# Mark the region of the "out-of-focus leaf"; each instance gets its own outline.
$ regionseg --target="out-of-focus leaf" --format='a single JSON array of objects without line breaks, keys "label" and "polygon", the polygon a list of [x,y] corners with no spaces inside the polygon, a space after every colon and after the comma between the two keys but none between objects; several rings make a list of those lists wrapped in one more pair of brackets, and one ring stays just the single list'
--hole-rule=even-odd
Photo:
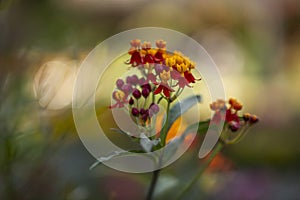
[{"label": "out-of-focus leaf", "polygon": [[132,136],[128,133],[120,129],[114,128],[109,129],[113,131],[114,131],[114,132],[122,134],[127,136],[131,138]]},{"label": "out-of-focus leaf", "polygon": [[164,162],[170,159],[176,152],[178,148],[184,140],[188,134],[195,133],[196,128],[197,129],[197,133],[200,134],[205,134],[209,126],[210,121],[208,120],[209,121],[205,121],[193,124],[187,127],[183,134],[172,139],[165,147],[163,156],[162,161]]},{"label": "out-of-focus leaf", "polygon": [[157,155],[149,153],[150,154],[143,152],[145,151],[137,150],[131,150],[127,151],[125,150],[121,150],[119,151],[115,151],[110,154],[110,155],[98,158],[97,161],[92,164],[89,169],[91,170],[95,168],[97,166],[101,164],[106,161],[108,161],[112,159],[117,157],[128,156],[134,154],[141,154],[139,155],[144,156],[150,158],[153,162],[157,163],[158,162],[158,158]]},{"label": "out-of-focus leaf", "polygon": [[184,141],[184,137],[180,136],[173,138],[169,143],[168,142],[164,148],[164,151],[162,155],[162,163],[164,163],[168,161],[176,152],[181,143]]},{"label": "out-of-focus leaf", "polygon": [[173,123],[182,115],[190,109],[195,105],[201,101],[201,96],[199,95],[195,95],[197,96],[192,96],[188,97],[177,103],[170,109],[169,114],[169,118],[167,122],[165,124],[166,127],[161,130],[167,130],[162,134],[161,139],[162,137],[162,143],[164,144],[166,136]]},{"label": "out-of-focus leaf", "polygon": [[196,123],[195,123],[187,127],[182,135],[182,136],[186,137],[189,133],[192,133],[196,128],[197,130],[197,134],[200,134],[201,135],[206,133],[209,126],[210,120],[205,121]]},{"label": "out-of-focus leaf", "polygon": [[176,177],[168,175],[164,175],[160,177],[157,183],[156,189],[157,188],[154,195],[157,196],[164,193],[168,190],[169,190],[174,187],[179,183],[179,181]]},{"label": "out-of-focus leaf", "polygon": [[167,130],[169,130],[172,125],[177,119],[178,118],[190,109],[195,105],[201,101],[201,96],[199,95],[195,95],[197,96],[191,96],[187,98],[183,99],[183,100],[177,103],[170,109],[169,114],[169,122],[167,125]]},{"label": "out-of-focus leaf", "polygon": [[122,151],[116,151],[109,155],[110,156],[102,157],[98,158],[96,162],[91,165],[89,169],[91,170],[97,166],[105,161],[107,161],[115,157],[125,155],[127,155],[132,152],[129,152],[124,150]]}]

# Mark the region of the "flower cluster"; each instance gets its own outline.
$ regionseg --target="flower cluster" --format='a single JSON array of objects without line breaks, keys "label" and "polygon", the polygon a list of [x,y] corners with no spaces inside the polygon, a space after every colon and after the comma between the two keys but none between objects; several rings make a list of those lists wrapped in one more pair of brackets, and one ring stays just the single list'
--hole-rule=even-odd
[{"label": "flower cluster", "polygon": [[[130,98],[129,103],[131,115],[137,119],[138,124],[145,125],[149,124],[151,118],[159,112],[159,106],[153,102],[149,105],[148,106],[147,102],[149,99],[150,93],[152,90],[151,86],[148,82],[147,84],[140,85],[140,87],[135,88]],[[144,103],[139,103],[140,99],[143,98]]]},{"label": "flower cluster", "polygon": [[156,48],[152,48],[150,42],[144,42],[142,45],[140,40],[132,40],[130,44],[131,44],[131,49],[127,52],[132,56],[126,63],[131,65],[133,67],[137,67],[145,76],[147,82],[150,82],[157,86],[156,91],[155,89],[154,94],[163,94],[165,97],[170,98],[172,92],[175,92],[174,88],[182,89],[186,86],[191,87],[190,85],[201,79],[196,79],[192,73],[192,71],[195,67],[195,63],[181,53],[179,52],[170,53],[166,51],[166,42],[162,40],[156,41]]},{"label": "flower cluster", "polygon": [[159,107],[156,103],[152,102],[150,98],[152,98],[151,93],[153,93],[153,88],[143,77],[139,78],[137,75],[127,76],[125,81],[119,78],[116,82],[116,89],[113,93],[113,99],[115,100],[115,104],[111,105],[110,108],[122,108],[128,105],[130,110],[130,115],[135,118],[138,123],[142,125],[146,125],[150,118],[159,112]]},{"label": "flower cluster", "polygon": [[[156,41],[156,48],[152,48],[150,42],[145,42],[142,44],[140,40],[132,40],[130,43],[131,47],[128,52],[130,59],[125,63],[140,71],[141,76],[134,75],[128,76],[124,79],[118,79],[116,82],[116,88],[113,93],[112,96],[115,102],[110,108],[119,108],[128,107],[130,115],[139,124],[145,126],[149,123],[152,117],[159,112],[159,107],[158,105],[163,98],[170,103],[178,97],[186,86],[191,87],[190,85],[201,79],[196,79],[192,73],[192,71],[195,67],[195,63],[181,53],[179,52],[170,53],[166,51],[166,42],[162,40]],[[160,95],[159,100],[155,99],[155,95]]]},{"label": "flower cluster", "polygon": [[231,98],[228,100],[229,107],[227,106],[225,101],[220,99],[216,101],[211,104],[210,105],[211,110],[215,111],[215,113],[212,119],[213,124],[214,123],[219,123],[224,116],[225,120],[225,121],[228,125],[231,131],[235,132],[239,130],[242,126],[244,126],[248,124],[251,125],[257,122],[258,122],[258,118],[256,115],[252,115],[248,113],[245,113],[242,118],[238,116],[238,111],[240,111],[243,107],[241,103],[235,99]]}]

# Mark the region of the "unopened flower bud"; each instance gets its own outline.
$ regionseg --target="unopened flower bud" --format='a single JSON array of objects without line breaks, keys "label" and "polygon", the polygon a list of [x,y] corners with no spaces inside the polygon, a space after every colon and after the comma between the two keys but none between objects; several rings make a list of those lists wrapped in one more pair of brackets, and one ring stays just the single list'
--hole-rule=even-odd
[{"label": "unopened flower bud", "polygon": [[134,104],[134,102],[133,98],[130,98],[129,100],[129,104],[132,105]]},{"label": "unopened flower bud", "polygon": [[141,92],[137,89],[135,89],[132,94],[136,99],[139,99],[141,96]]},{"label": "unopened flower bud", "polygon": [[233,109],[235,109],[237,111],[241,110],[243,106],[242,105],[241,103],[237,102],[236,101],[233,105]]},{"label": "unopened flower bud", "polygon": [[139,110],[136,108],[132,108],[131,112],[133,116],[137,117],[139,114]]},{"label": "unopened flower bud", "polygon": [[250,117],[251,117],[250,113],[245,113],[243,116],[244,121],[247,121],[245,122],[249,121]]},{"label": "unopened flower bud", "polygon": [[116,85],[118,89],[121,89],[124,84],[124,81],[122,79],[118,79],[116,82]]},{"label": "unopened flower bud", "polygon": [[142,120],[145,121],[148,119],[149,115],[146,113],[142,115]]},{"label": "unopened flower bud", "polygon": [[229,123],[229,129],[230,127],[231,131],[235,132],[240,128],[240,124],[238,122],[232,121]]},{"label": "unopened flower bud", "polygon": [[152,103],[149,108],[149,113],[150,117],[151,117],[159,112],[160,109],[158,105],[153,103]]},{"label": "unopened flower bud", "polygon": [[238,101],[236,99],[232,98],[230,98],[228,102],[229,102],[230,105],[232,105],[236,103]]},{"label": "unopened flower bud", "polygon": [[148,83],[141,85],[142,88],[147,88],[149,91],[150,93],[151,89],[151,85]]},{"label": "unopened flower bud", "polygon": [[126,78],[126,82],[127,84],[131,84],[131,76],[127,76]]},{"label": "unopened flower bud", "polygon": [[251,115],[250,119],[250,123],[252,123],[253,124],[258,122],[259,120],[257,116],[255,115]]},{"label": "unopened flower bud", "polygon": [[149,113],[148,109],[141,108],[140,111],[141,116],[142,115],[146,113]]},{"label": "unopened flower bud", "polygon": [[121,90],[126,94],[128,95],[131,91],[132,92],[133,89],[131,85],[130,84],[127,84],[123,85]]},{"label": "unopened flower bud", "polygon": [[137,76],[138,75],[135,75],[131,76],[131,84],[135,85],[138,84],[139,80]]},{"label": "unopened flower bud", "polygon": [[148,97],[150,92],[148,88],[143,88],[142,90],[142,94],[144,98],[147,98]]}]

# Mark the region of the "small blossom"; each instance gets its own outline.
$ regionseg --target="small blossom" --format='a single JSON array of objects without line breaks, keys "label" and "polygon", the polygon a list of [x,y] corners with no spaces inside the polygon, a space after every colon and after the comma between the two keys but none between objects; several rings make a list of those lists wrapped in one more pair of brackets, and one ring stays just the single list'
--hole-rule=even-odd
[{"label": "small blossom", "polygon": [[154,84],[159,85],[155,91],[154,92],[155,95],[161,93],[162,91],[164,95],[169,98],[170,96],[170,92],[171,92],[175,91],[168,85],[168,79],[169,81],[171,77],[170,72],[170,71],[163,70],[160,74],[161,75],[159,75],[162,82],[158,84],[159,83],[156,83]]},{"label": "small blossom", "polygon": [[190,87],[189,83],[196,83],[194,82],[202,79],[196,79],[191,72],[191,69],[195,68],[193,63],[189,58],[185,57],[182,53],[178,52],[174,52],[174,54],[166,59],[166,65],[172,69],[173,69],[173,72],[171,73],[172,79],[176,80],[178,81],[177,86],[178,84],[180,88],[184,88],[186,86]]},{"label": "small blossom", "polygon": [[138,83],[138,77],[135,75],[131,75],[133,76],[128,76],[126,79],[126,83],[130,84],[135,85]]},{"label": "small blossom", "polygon": [[162,40],[157,40],[156,42],[156,46],[158,49],[155,55],[154,56],[156,63],[162,63],[164,60],[165,55],[166,51],[165,49],[166,47],[166,42]]},{"label": "small blossom", "polygon": [[188,83],[195,83],[196,79],[197,81],[200,80],[201,80],[201,78],[197,79],[195,78],[191,72],[187,71],[185,73],[184,71],[184,76]]},{"label": "small blossom", "polygon": [[150,54],[146,54],[143,60],[143,64],[147,64],[147,63],[151,64],[155,62],[155,60],[154,56],[153,56]]},{"label": "small blossom", "polygon": [[166,47],[166,42],[163,40],[157,40],[156,43],[156,47],[160,49],[165,49]]},{"label": "small blossom", "polygon": [[162,91],[164,95],[168,98],[170,97],[170,92],[174,92],[174,90],[167,85],[166,85],[162,83],[158,85],[158,87],[154,92],[155,95],[161,93]]},{"label": "small blossom", "polygon": [[125,99],[127,99],[127,96],[123,91],[119,90],[118,91],[114,91],[112,97],[113,95],[113,99],[117,102],[115,104],[110,106],[109,108],[116,108],[116,107],[120,108],[124,107],[125,104],[129,102]]},{"label": "small blossom", "polygon": [[134,67],[141,65],[143,62],[142,63],[142,58],[139,51],[135,50],[131,50],[130,49],[129,54],[131,54],[131,56],[130,61],[125,64],[130,64]]},{"label": "small blossom", "polygon": [[138,49],[139,48],[141,44],[141,40],[137,39],[133,40],[130,42],[131,47],[132,47],[136,49]]},{"label": "small blossom", "polygon": [[141,48],[142,46],[142,49],[147,50],[151,49],[151,43],[146,41],[142,44]]},{"label": "small blossom", "polygon": [[152,73],[148,73],[147,77],[147,81],[151,81],[152,83],[156,82],[156,76]]},{"label": "small blossom", "polygon": [[163,82],[167,82],[169,80],[171,76],[170,75],[170,71],[163,70],[160,74],[161,75],[159,75],[161,79]]}]

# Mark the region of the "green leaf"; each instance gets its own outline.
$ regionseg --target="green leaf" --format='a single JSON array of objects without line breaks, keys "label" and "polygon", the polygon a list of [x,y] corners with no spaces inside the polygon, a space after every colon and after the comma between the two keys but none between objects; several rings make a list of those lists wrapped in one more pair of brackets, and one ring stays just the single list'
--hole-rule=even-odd
[{"label": "green leaf", "polygon": [[116,151],[109,155],[105,157],[102,157],[98,158],[96,162],[91,165],[89,169],[91,170],[97,166],[105,161],[107,161],[115,157],[125,155],[127,155],[132,152],[124,151],[124,150],[122,151]]},{"label": "green leaf", "polygon": [[190,109],[195,105],[201,101],[201,96],[199,95],[195,95],[197,96],[192,96],[184,99],[181,101],[177,103],[173,106],[172,107],[169,112],[169,122],[167,125],[167,130],[169,130],[173,123],[182,115]]},{"label": "green leaf", "polygon": [[169,142],[168,142],[164,148],[164,151],[162,155],[162,163],[164,163],[171,159],[174,155],[178,149],[179,145],[183,143],[184,139],[184,137],[180,136],[174,138]]},{"label": "green leaf", "polygon": [[178,149],[178,148],[182,143],[186,137],[187,135],[193,133],[197,128],[197,133],[200,134],[204,134],[206,133],[209,126],[210,120],[205,121],[196,123],[195,123],[187,127],[182,135],[174,138],[165,146],[165,148],[162,160],[163,160],[163,162],[167,161],[175,154]]},{"label": "green leaf", "polygon": [[174,122],[182,115],[190,109],[195,105],[201,101],[201,96],[199,95],[195,95],[197,96],[191,96],[182,100],[182,101],[176,103],[169,111],[166,123],[165,124],[163,129],[161,130],[166,130],[161,137],[162,139],[162,144],[166,143],[165,142],[165,139],[169,130]]},{"label": "green leaf", "polygon": [[155,154],[147,153],[143,152],[145,151],[137,150],[131,150],[127,151],[125,150],[121,150],[119,151],[115,151],[110,154],[110,155],[98,158],[97,161],[92,164],[89,169],[91,170],[95,168],[97,166],[101,164],[106,161],[108,161],[114,158],[125,156],[136,154],[140,154],[141,155],[149,158],[153,160],[153,162],[157,163],[158,162],[158,158]]},{"label": "green leaf", "polygon": [[116,128],[110,128],[110,130],[114,131],[114,132],[122,134],[127,136],[131,138],[134,136],[132,136],[128,133],[120,129]]},{"label": "green leaf", "polygon": [[169,175],[162,175],[159,179],[157,183],[156,189],[154,195],[156,197],[163,194],[168,190],[172,189],[173,188],[177,185],[178,185],[179,181],[177,177]]},{"label": "green leaf", "polygon": [[182,135],[185,137],[187,136],[185,135],[187,135],[197,128],[197,133],[203,135],[201,134],[205,134],[206,133],[209,126],[210,120],[206,120],[208,121],[198,122],[193,124],[187,127]]}]

